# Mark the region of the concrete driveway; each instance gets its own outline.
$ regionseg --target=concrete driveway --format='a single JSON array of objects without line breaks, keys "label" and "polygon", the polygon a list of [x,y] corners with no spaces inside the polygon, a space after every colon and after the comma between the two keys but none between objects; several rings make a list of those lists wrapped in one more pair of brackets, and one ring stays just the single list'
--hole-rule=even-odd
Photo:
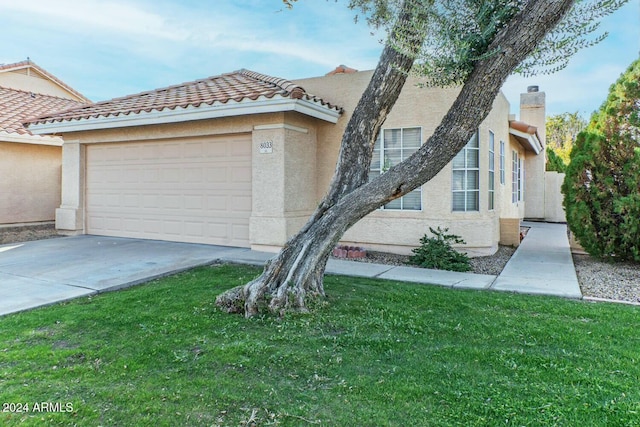
[{"label": "concrete driveway", "polygon": [[252,251],[248,249],[158,241],[82,235],[84,236],[58,238],[14,244],[0,245],[0,315],[11,313],[70,299],[134,285],[158,277],[197,266],[209,264],[217,260],[242,258]]}]

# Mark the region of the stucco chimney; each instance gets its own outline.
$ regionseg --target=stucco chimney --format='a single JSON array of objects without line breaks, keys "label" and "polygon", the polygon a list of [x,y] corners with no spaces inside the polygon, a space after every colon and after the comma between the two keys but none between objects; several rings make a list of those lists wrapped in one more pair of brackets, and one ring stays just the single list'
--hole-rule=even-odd
[{"label": "stucco chimney", "polygon": [[538,86],[529,86],[526,93],[522,93],[520,96],[520,121],[524,122],[532,126],[536,127],[543,146],[546,146],[546,133],[545,129],[546,121],[546,96],[545,92],[540,92]]},{"label": "stucco chimney", "polygon": [[545,218],[545,175],[546,153],[546,97],[545,92],[539,91],[539,86],[529,86],[526,93],[520,94],[520,121],[524,122],[537,128],[537,133],[543,148],[542,152],[535,156],[532,152],[527,152],[525,163],[525,218],[536,219],[540,219]]}]

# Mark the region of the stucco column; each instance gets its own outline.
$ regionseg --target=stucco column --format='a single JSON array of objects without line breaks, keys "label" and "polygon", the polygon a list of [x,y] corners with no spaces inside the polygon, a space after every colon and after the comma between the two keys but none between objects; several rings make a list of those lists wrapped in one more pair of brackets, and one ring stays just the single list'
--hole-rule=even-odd
[{"label": "stucco column", "polygon": [[315,193],[316,183],[316,137],[314,129],[283,123],[254,126],[252,137],[253,142],[252,167],[252,213],[250,221],[250,239],[252,249],[272,251],[278,250],[306,221],[316,205]]},{"label": "stucco column", "polygon": [[543,148],[541,153],[537,155],[528,152],[525,161],[525,218],[537,219],[541,219],[545,217],[545,175],[546,153],[546,96],[544,92],[539,92],[537,86],[529,86],[527,93],[521,94],[520,100],[520,120],[528,124],[536,127],[539,138]]},{"label": "stucco column", "polygon": [[72,234],[80,234],[84,232],[84,190],[85,146],[78,141],[65,141],[62,148],[62,185],[61,204],[60,208],[56,209],[56,229]]},{"label": "stucco column", "polygon": [[274,250],[286,241],[286,234],[284,220],[284,153],[285,133],[283,124],[255,125],[252,134],[252,213],[250,219],[250,240],[252,249],[269,250]]}]

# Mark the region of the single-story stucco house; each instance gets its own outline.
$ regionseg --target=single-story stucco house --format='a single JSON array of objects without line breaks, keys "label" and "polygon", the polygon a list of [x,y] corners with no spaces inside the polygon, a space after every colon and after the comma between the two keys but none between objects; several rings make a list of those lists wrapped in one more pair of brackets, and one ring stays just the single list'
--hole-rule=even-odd
[{"label": "single-story stucco house", "polygon": [[60,204],[61,184],[62,140],[59,136],[35,135],[25,128],[22,122],[28,119],[89,103],[88,99],[31,61],[27,60],[19,63],[0,65],[0,172],[0,224],[13,224],[52,221]]},{"label": "single-story stucco house", "polygon": [[[62,204],[56,212],[56,227],[63,232],[143,238],[247,247],[259,250],[275,251],[302,226],[326,191],[333,173],[343,130],[372,74],[341,66],[325,76],[292,81],[244,70],[119,98],[45,116],[31,122],[27,128],[37,135],[53,135],[64,138]],[[501,93],[495,100],[493,109],[464,150],[428,184],[368,215],[345,234],[343,242],[375,249],[408,254],[430,227],[446,227],[466,240],[465,250],[474,255],[494,253],[500,243],[518,245],[521,219],[544,217],[545,95],[534,87],[521,96],[520,121],[510,116],[509,103]],[[419,79],[411,77],[388,118],[375,149],[371,175],[376,175],[413,152],[434,130],[460,90],[418,87]]]}]

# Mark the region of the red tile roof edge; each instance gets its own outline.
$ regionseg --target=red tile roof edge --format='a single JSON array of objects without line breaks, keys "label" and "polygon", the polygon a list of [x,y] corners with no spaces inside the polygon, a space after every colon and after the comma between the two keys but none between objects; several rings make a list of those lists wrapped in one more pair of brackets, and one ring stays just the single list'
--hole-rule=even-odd
[{"label": "red tile roof edge", "polygon": [[330,109],[334,109],[342,114],[343,108],[322,99],[314,95],[307,93],[304,88],[286,79],[269,76],[248,70],[244,69],[238,70],[238,72],[252,78],[274,84],[289,93],[292,99],[305,99],[313,102],[317,102]]},{"label": "red tile roof edge", "polygon": [[516,130],[527,133],[531,135],[532,135],[536,134],[537,130],[537,128],[528,124],[524,122],[513,120],[509,122],[510,127]]},{"label": "red tile roof edge", "polygon": [[347,66],[343,64],[341,64],[333,70],[325,74],[327,76],[339,74],[351,74],[356,73],[359,71],[355,69]]},{"label": "red tile roof edge", "polygon": [[[179,107],[186,108],[191,106],[198,107],[203,104],[212,105],[217,102],[225,104],[231,101],[241,102],[246,99],[256,100],[261,97],[273,98],[278,93],[247,95],[243,94],[223,100],[214,100],[190,101],[173,105],[162,105],[158,108],[152,107],[143,107],[122,111],[95,111],[96,107],[153,95],[164,92],[222,77],[237,74],[271,85],[276,89],[282,90],[281,96],[296,99],[303,99],[313,102],[342,113],[343,109],[316,96],[309,94],[300,86],[288,80],[270,76],[245,69],[241,69],[235,72],[227,73],[147,91],[115,98],[57,112],[51,115],[31,119],[24,124],[40,124],[105,117],[134,114],[153,111],[174,110]],[[77,111],[75,115],[66,117],[63,115]],[[88,112],[83,115],[84,110]]]},{"label": "red tile roof edge", "polygon": [[[62,108],[66,105],[72,105],[64,110],[74,109],[85,104],[83,102],[72,99],[51,95],[42,94],[3,86],[0,86],[1,93],[13,93],[19,96],[27,97],[37,99],[38,105],[43,106],[42,99],[47,100],[45,107],[51,107],[42,109],[46,110],[49,109],[53,112],[54,107]],[[23,105],[22,109],[18,108],[9,108],[0,112],[0,122],[3,126],[0,131],[8,135],[25,135],[34,136],[24,125],[28,119],[19,117],[26,112]],[[16,130],[9,130],[6,126],[12,126]],[[8,117],[3,115],[9,113]],[[52,102],[54,105],[50,105]]]}]

